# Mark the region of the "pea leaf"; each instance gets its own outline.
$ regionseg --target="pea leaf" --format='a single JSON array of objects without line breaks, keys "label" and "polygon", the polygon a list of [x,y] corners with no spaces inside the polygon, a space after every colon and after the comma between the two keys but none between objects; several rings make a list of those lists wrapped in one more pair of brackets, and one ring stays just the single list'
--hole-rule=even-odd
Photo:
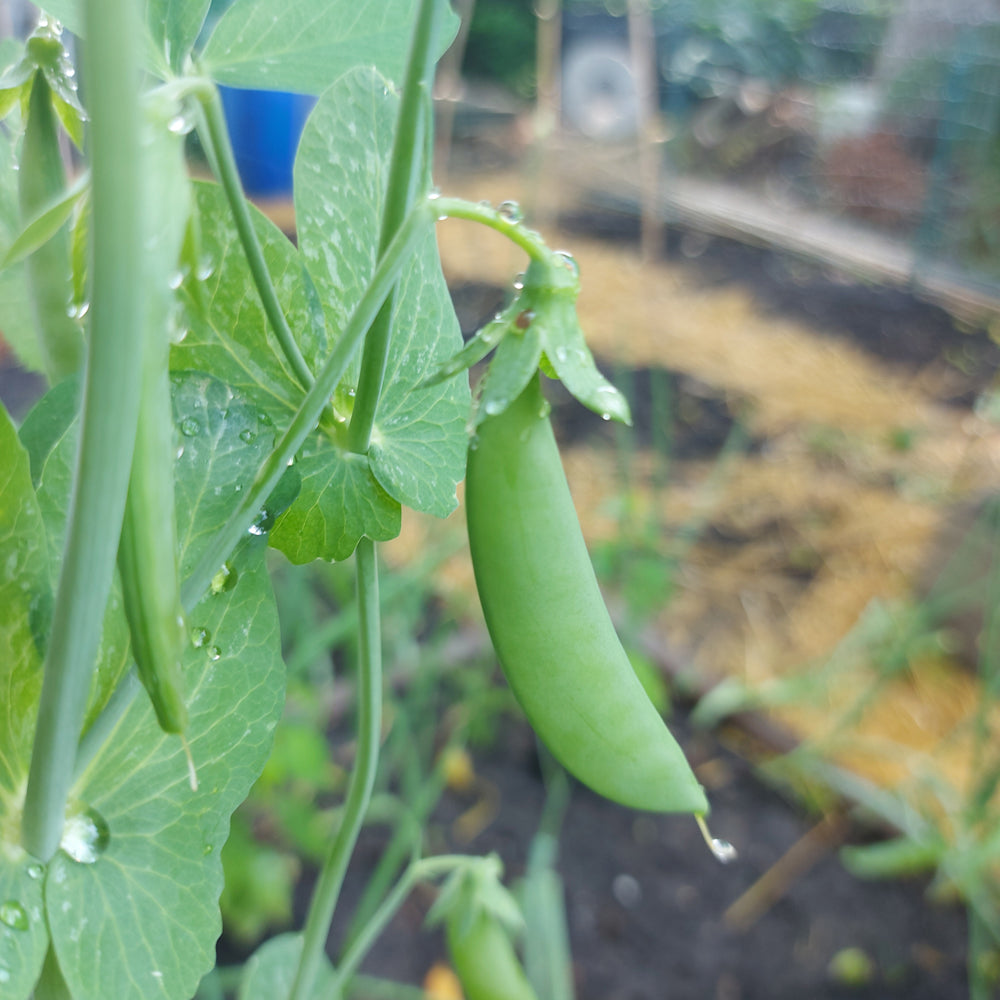
[{"label": "pea leaf", "polygon": [[[318,95],[348,69],[360,65],[373,65],[394,80],[401,76],[413,23],[416,0],[327,0],[319,5],[313,0],[237,0],[219,20],[204,49],[202,59],[205,70],[219,82],[231,86],[271,89]],[[443,52],[457,31],[458,19],[449,8],[439,35],[439,52]]]},{"label": "pea leaf", "polygon": [[39,868],[20,846],[20,801],[27,772],[35,706],[40,688],[40,653],[32,624],[35,603],[51,594],[45,559],[45,528],[30,478],[29,461],[6,410],[0,407],[0,564],[5,568],[0,578],[0,644],[5,654],[0,659],[0,685],[5,693],[0,710],[0,916],[0,993],[10,1000],[23,1000],[30,995],[46,952],[48,935],[42,915],[42,885]]},{"label": "pea leaf", "polygon": [[[249,537],[229,562],[221,580],[191,613],[192,641],[183,662],[190,712],[189,742],[200,780],[197,792],[190,789],[181,741],[159,730],[145,694],[140,690],[74,788],[75,808],[62,849],[49,864],[44,884],[46,914],[56,953],[73,998],[188,998],[214,961],[214,943],[221,927],[217,904],[223,881],[219,853],[228,833],[229,818],[262,768],[281,709],[284,685],[276,610],[265,563],[265,540]],[[273,426],[259,420],[257,406],[209,375],[174,374],[174,414],[182,447],[175,467],[182,566],[190,565],[229,510],[232,496],[247,485],[273,441]],[[77,432],[74,411],[59,400],[65,382],[47,395],[32,414],[34,447],[49,442],[50,452],[32,457],[48,499],[40,511],[58,538],[68,502],[68,484],[62,471],[70,466]]]},{"label": "pea leaf", "polygon": [[[73,421],[78,409],[80,386],[78,378],[69,378],[55,386],[29,414],[20,430],[20,437],[30,456],[32,479],[46,529],[46,564],[49,577],[54,583],[58,578],[64,544],[66,500],[72,486],[76,453],[76,425]],[[127,625],[120,611],[120,587],[116,577],[103,623],[97,664],[92,683],[84,726],[89,726],[129,666],[129,642]],[[48,597],[35,608],[35,629],[44,650],[44,636],[48,634],[52,600]]]},{"label": "pea leaf", "polygon": [[293,563],[301,564],[319,557],[331,560],[342,560],[350,556],[363,534],[379,542],[395,538],[401,529],[401,510],[399,504],[386,494],[375,479],[365,458],[346,453],[333,460],[328,449],[303,457],[296,464],[302,480],[299,496],[286,515],[280,518],[271,534],[271,544],[285,554]]},{"label": "pea leaf", "polygon": [[[387,82],[372,70],[358,69],[346,74],[321,96],[303,131],[295,167],[295,201],[301,254],[317,288],[330,330],[342,329],[374,270],[386,179],[398,104]],[[373,476],[394,500],[442,517],[455,508],[455,487],[464,475],[468,389],[459,379],[446,384],[426,385],[427,377],[461,346],[461,336],[441,270],[434,235],[429,231],[406,269],[396,292],[392,342],[383,394],[376,417],[370,457]]]},{"label": "pea leaf", "polygon": [[[202,255],[210,274],[200,282],[197,274],[188,275],[180,291],[190,332],[171,351],[171,368],[209,371],[258,405],[279,427],[287,424],[305,394],[269,325],[257,292],[224,193],[215,183],[195,183],[195,202],[200,221]],[[260,212],[251,208],[252,218],[280,303],[307,363],[315,371],[326,352],[326,339],[298,253],[286,236]]]},{"label": "pea leaf", "polygon": [[185,60],[199,35],[212,0],[146,0],[146,23],[153,43],[163,54],[170,68],[178,73],[182,72]]}]

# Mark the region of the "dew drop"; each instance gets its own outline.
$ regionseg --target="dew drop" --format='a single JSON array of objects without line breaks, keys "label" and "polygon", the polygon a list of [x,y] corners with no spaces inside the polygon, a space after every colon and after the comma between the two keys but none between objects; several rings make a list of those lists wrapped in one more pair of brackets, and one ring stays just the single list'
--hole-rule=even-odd
[{"label": "dew drop", "polygon": [[256,438],[256,432],[248,428],[246,428],[239,433],[239,437],[243,442],[248,444],[253,442]]},{"label": "dew drop", "polygon": [[511,200],[505,200],[498,205],[497,210],[498,214],[507,222],[513,224],[517,224],[521,222],[523,218],[523,212],[518,202]]},{"label": "dew drop", "polygon": [[695,815],[695,820],[705,841],[713,855],[720,863],[727,864],[735,860],[738,855],[736,848],[727,840],[713,837],[709,831],[703,815]]},{"label": "dew drop", "polygon": [[184,280],[184,272],[180,269],[171,274],[168,284],[171,290],[176,290],[180,288]]},{"label": "dew drop", "polygon": [[205,256],[199,263],[194,275],[198,281],[207,281],[214,273],[215,268],[211,257]]},{"label": "dew drop", "polygon": [[181,422],[180,427],[181,433],[187,437],[194,437],[201,431],[201,425],[194,417],[187,417]]},{"label": "dew drop", "polygon": [[28,865],[27,869],[26,869],[28,877],[34,880],[40,879],[44,873],[44,867],[38,863],[33,863]]},{"label": "dew drop", "polygon": [[610,421],[612,415],[608,412],[602,412],[600,415],[601,419],[606,422]]},{"label": "dew drop", "polygon": [[506,405],[506,400],[500,399],[490,399],[485,403],[484,408],[485,412],[489,415],[494,416],[502,412]]},{"label": "dew drop", "polygon": [[210,586],[211,592],[217,595],[229,591],[235,586],[237,579],[237,574],[229,563],[225,563],[216,573],[213,577]]},{"label": "dew drop", "polygon": [[737,858],[738,854],[737,850],[729,841],[719,838],[712,838],[710,842],[710,848],[714,856],[723,864],[728,864]]},{"label": "dew drop", "polygon": [[82,300],[84,301],[71,303],[67,310],[67,315],[72,319],[82,320],[89,312],[90,304],[89,300]]},{"label": "dew drop", "polygon": [[190,114],[184,113],[180,113],[175,116],[168,122],[167,127],[170,132],[175,135],[185,135],[191,132],[194,126],[194,119]]},{"label": "dew drop", "polygon": [[215,645],[211,645],[208,650],[208,656],[210,660],[214,662],[219,660],[222,655],[221,649]]},{"label": "dew drop", "polygon": [[562,265],[575,277],[579,277],[580,271],[579,266],[575,258],[567,252],[563,251],[556,251],[555,256]]},{"label": "dew drop", "polygon": [[204,647],[211,637],[209,630],[203,627],[193,627],[190,631],[190,639],[191,645],[195,648],[200,648]]},{"label": "dew drop", "polygon": [[14,930],[21,931],[28,931],[29,923],[28,915],[22,904],[16,900],[10,899],[0,903],[0,923]]},{"label": "dew drop", "polygon": [[470,439],[468,444],[468,448],[470,451],[474,451],[478,450],[480,443],[478,435],[473,435]]},{"label": "dew drop", "polygon": [[269,415],[265,411],[260,411],[257,415],[258,423],[264,426],[272,426],[273,422]]},{"label": "dew drop", "polygon": [[69,817],[66,821],[60,843],[60,849],[76,862],[83,864],[94,864],[106,848],[109,841],[109,831],[106,823],[96,810],[89,809]]}]

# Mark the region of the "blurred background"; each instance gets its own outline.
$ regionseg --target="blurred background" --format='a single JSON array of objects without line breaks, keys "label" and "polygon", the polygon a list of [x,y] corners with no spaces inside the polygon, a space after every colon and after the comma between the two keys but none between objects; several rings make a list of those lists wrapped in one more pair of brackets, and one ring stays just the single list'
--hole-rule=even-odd
[{"label": "blurred background", "polygon": [[[438,69],[435,180],[443,192],[508,206],[581,265],[580,319],[601,368],[630,398],[634,427],[609,426],[549,385],[565,468],[606,597],[638,673],[683,740],[713,803],[712,831],[737,845],[740,861],[719,868],[689,821],[636,816],[568,786],[535,745],[498,673],[478,610],[460,513],[443,522],[405,517],[402,537],[384,547],[389,719],[380,792],[349,889],[363,914],[409,854],[414,820],[424,825],[427,849],[497,850],[526,887],[556,884],[556,917],[528,907],[529,935],[572,972],[552,998],[881,998],[990,1000],[1000,984],[1000,568],[1000,5],[987,0],[453,0],[463,27]],[[235,821],[228,852],[223,962],[239,961],[264,934],[301,919],[315,864],[333,824],[349,761],[353,602],[350,567],[313,565],[302,571],[274,562],[290,675],[289,706],[268,770]],[[257,204],[294,238],[291,170],[297,136],[312,103],[303,96],[232,90],[224,98],[245,187]],[[448,220],[438,227],[442,263],[466,337],[511,299],[524,256],[495,233]],[[455,996],[439,939],[420,926],[429,901],[418,894],[399,915],[371,973],[424,986],[363,996]],[[25,34],[34,22],[30,4],[1,0],[0,35]],[[33,383],[8,360],[0,387],[12,408],[26,405]],[[224,996],[224,979],[205,983],[203,1000]],[[206,170],[192,143],[192,172]]]}]

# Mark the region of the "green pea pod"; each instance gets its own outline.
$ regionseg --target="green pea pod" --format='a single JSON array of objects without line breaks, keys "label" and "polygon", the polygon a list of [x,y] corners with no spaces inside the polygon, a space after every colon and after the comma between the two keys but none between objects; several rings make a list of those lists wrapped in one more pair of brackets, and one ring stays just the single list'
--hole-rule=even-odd
[{"label": "green pea pod", "polygon": [[168,365],[172,311],[176,308],[172,291],[186,224],[189,187],[183,159],[183,138],[170,132],[167,123],[177,113],[174,101],[152,102],[146,107],[146,134],[144,148],[150,191],[173,192],[172,196],[159,195],[158,211],[152,211],[146,241],[145,274],[146,307],[141,402],[118,560],[125,607],[138,674],[149,695],[160,726],[166,732],[184,734],[188,720],[180,659],[187,641],[180,595],[173,486],[175,449]]},{"label": "green pea pod", "polygon": [[449,914],[445,922],[447,949],[467,1000],[538,1000],[529,982],[514,949],[510,936],[500,920],[485,910],[480,910],[469,919],[458,913]]},{"label": "green pea pod", "polygon": [[[40,345],[48,377],[53,383],[82,367],[84,342],[81,330],[69,314],[71,295],[71,273],[68,224],[62,226],[26,259],[26,276],[31,293]],[[22,218],[29,219],[64,192],[66,180],[58,139],[58,124],[52,101],[52,93],[43,71],[36,70],[31,84],[29,108],[19,173],[19,199]]]},{"label": "green pea pod", "polygon": [[598,587],[561,464],[537,375],[520,394],[502,413],[483,419],[469,452],[465,498],[471,554],[477,586],[490,635],[509,684],[538,736],[570,773],[599,794],[630,807],[652,811],[706,814],[707,799],[678,745],[643,690],[617,636]]}]

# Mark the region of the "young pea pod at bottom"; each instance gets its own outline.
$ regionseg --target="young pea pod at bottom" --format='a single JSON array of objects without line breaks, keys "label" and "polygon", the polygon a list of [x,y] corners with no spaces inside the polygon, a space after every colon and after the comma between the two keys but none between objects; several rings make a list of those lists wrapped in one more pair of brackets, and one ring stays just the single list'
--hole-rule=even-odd
[{"label": "young pea pod at bottom", "polygon": [[569,772],[597,793],[632,808],[663,812],[708,813],[707,799],[679,747],[645,693],[616,634],[599,589],[573,505],[537,375],[502,413],[484,418],[469,451],[465,498],[471,555],[480,598],[490,635],[508,682],[538,736]]},{"label": "young pea pod at bottom", "polygon": [[523,929],[523,918],[517,903],[500,881],[502,867],[498,857],[493,855],[469,860],[469,866],[453,873],[428,915],[428,923],[444,922],[448,953],[467,1000],[538,1000],[513,946],[512,930]]}]

